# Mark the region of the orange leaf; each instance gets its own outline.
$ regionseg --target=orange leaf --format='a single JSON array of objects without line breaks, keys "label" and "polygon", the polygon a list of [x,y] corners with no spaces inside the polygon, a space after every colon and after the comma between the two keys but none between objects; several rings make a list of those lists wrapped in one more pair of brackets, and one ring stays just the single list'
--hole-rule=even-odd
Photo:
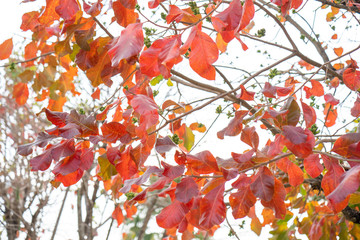
[{"label": "orange leaf", "polygon": [[40,24],[39,20],[38,22],[39,12],[35,11],[33,11],[31,12],[25,13],[22,17],[22,23],[20,29],[21,27],[21,30],[25,31],[29,30],[33,31],[36,26]]},{"label": "orange leaf", "polygon": [[343,48],[341,47],[337,48],[334,48],[334,51],[337,56],[341,56],[343,52]]},{"label": "orange leaf", "polygon": [[20,105],[20,106],[25,104],[28,98],[29,94],[28,87],[26,83],[22,83],[20,82],[14,86],[13,93],[13,99],[14,97],[18,105]]},{"label": "orange leaf", "polygon": [[218,33],[216,37],[216,44],[221,53],[222,53],[226,52],[227,46],[228,43],[225,42],[222,37],[220,33]]},{"label": "orange leaf", "polygon": [[59,97],[57,100],[49,99],[49,103],[47,107],[49,110],[54,111],[59,111],[59,112],[63,111],[63,107],[66,101],[67,101],[66,97]]},{"label": "orange leaf", "polygon": [[117,23],[123,27],[126,27],[130,24],[135,23],[138,17],[138,13],[135,12],[135,9],[130,9],[125,7],[122,2],[125,2],[120,0],[119,0],[114,2],[113,3],[113,8]]},{"label": "orange leaf", "polygon": [[308,63],[303,60],[300,60],[298,63],[299,65],[306,68],[307,71],[308,69],[308,71],[313,69],[314,67],[314,66]]},{"label": "orange leaf", "polygon": [[337,34],[333,34],[331,38],[332,39],[334,40],[338,38],[338,35]]},{"label": "orange leaf", "polygon": [[360,71],[356,71],[355,68],[350,67],[350,68],[345,69],[344,73],[343,74],[343,80],[346,86],[350,89],[354,91],[358,90],[360,87]]},{"label": "orange leaf", "polygon": [[182,52],[187,51],[190,46],[191,50],[189,57],[190,67],[197,73],[202,77],[211,80],[215,80],[215,68],[211,65],[217,60],[219,55],[218,50],[216,43],[212,40],[210,36],[205,33],[201,31],[201,23],[193,27],[191,32],[187,40],[181,49]]},{"label": "orange leaf", "polygon": [[98,88],[96,88],[95,92],[92,94],[91,95],[92,98],[95,99],[99,100],[100,98],[100,89]]},{"label": "orange leaf", "polygon": [[11,55],[13,48],[13,43],[12,38],[6,40],[1,44],[0,45],[0,60],[3,60],[9,58],[10,54]]},{"label": "orange leaf", "polygon": [[337,109],[334,109],[330,103],[326,103],[324,110],[325,120],[325,126],[330,127],[334,125],[335,125],[338,114],[337,113]]},{"label": "orange leaf", "polygon": [[116,220],[118,225],[117,226],[119,227],[123,221],[124,219],[124,218],[121,208],[120,209],[119,205],[117,205],[114,210],[112,214],[112,218]]}]

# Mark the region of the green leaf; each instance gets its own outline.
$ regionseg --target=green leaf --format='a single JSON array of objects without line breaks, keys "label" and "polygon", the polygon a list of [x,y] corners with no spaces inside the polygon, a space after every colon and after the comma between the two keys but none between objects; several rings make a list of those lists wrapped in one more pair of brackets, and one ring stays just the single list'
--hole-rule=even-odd
[{"label": "green leaf", "polygon": [[170,78],[167,80],[167,84],[169,87],[173,86],[173,84]]},{"label": "green leaf", "polygon": [[163,79],[163,77],[161,74],[151,80],[150,83],[153,87],[154,86],[160,83],[160,81],[164,80]]},{"label": "green leaf", "polygon": [[189,127],[186,126],[185,128],[185,132],[183,137],[184,141],[184,146],[189,152],[194,144],[194,141],[195,137],[192,131]]}]

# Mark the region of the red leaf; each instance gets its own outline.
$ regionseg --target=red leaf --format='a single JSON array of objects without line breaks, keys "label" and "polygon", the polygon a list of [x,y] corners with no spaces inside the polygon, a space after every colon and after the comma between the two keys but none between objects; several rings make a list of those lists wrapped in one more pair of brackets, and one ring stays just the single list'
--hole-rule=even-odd
[{"label": "red leaf", "polygon": [[320,162],[320,159],[318,154],[312,154],[310,155],[304,159],[304,167],[307,173],[313,178],[315,178],[319,176],[322,172],[324,168]]},{"label": "red leaf", "polygon": [[140,114],[140,125],[143,125],[145,131],[146,130],[153,125],[157,124],[159,117],[158,111],[158,107],[154,100],[147,96],[145,95],[139,94],[135,96],[134,96],[130,103],[131,106],[133,107],[134,111]]},{"label": "red leaf", "polygon": [[75,0],[61,0],[57,6],[55,8],[56,13],[60,15],[59,16],[65,19],[65,20],[69,20],[73,18],[75,15],[80,9],[77,1]]},{"label": "red leaf", "polygon": [[70,186],[76,183],[82,178],[83,174],[83,170],[80,169],[76,170],[76,171],[66,175],[65,176],[61,174],[57,174],[54,180],[55,181],[61,182],[66,187]]},{"label": "red leaf", "polygon": [[66,121],[67,118],[69,114],[64,112],[59,112],[51,111],[45,108],[41,111],[45,111],[47,118],[51,123],[60,128],[65,126],[67,122]]},{"label": "red leaf", "polygon": [[251,150],[249,151],[248,151],[243,154],[239,154],[232,152],[231,154],[234,160],[239,163],[245,163],[249,161],[251,161],[252,157],[253,153],[254,155],[255,150]]},{"label": "red leaf", "polygon": [[299,65],[306,68],[307,71],[308,69],[308,71],[313,69],[314,67],[314,66],[308,63],[303,60],[300,60],[298,63]]},{"label": "red leaf", "polygon": [[158,138],[155,145],[155,149],[158,153],[164,157],[165,157],[165,153],[173,149],[173,148],[177,148],[177,145],[173,142],[169,136],[167,136],[163,138]]},{"label": "red leaf", "polygon": [[74,126],[68,124],[74,123],[73,124],[77,125],[81,133],[81,137],[86,137],[92,135],[98,135],[98,129],[96,121],[94,117],[93,116],[89,116],[87,117],[83,115],[79,115],[76,111],[77,110],[72,110],[66,119],[67,125],[69,125],[70,129],[74,129]]},{"label": "red leaf", "polygon": [[358,166],[353,167],[348,171],[344,174],[342,176],[339,184],[327,197],[330,201],[333,204],[337,204],[343,201],[352,193],[353,193],[358,190],[360,183],[360,165],[356,165]]},{"label": "red leaf", "polygon": [[248,113],[248,111],[242,111],[244,110],[235,112],[235,116],[234,117],[230,122],[227,127],[217,133],[218,138],[223,139],[224,139],[224,136],[237,136],[241,132],[243,124],[242,126],[242,123],[243,119]]},{"label": "red leaf", "polygon": [[292,86],[290,87],[276,87],[276,91],[278,96],[280,97],[289,95],[291,92],[293,88]]},{"label": "red leaf", "polygon": [[342,175],[345,171],[344,170],[339,163],[337,159],[331,158],[325,155],[321,155],[324,162],[325,166],[328,171],[325,174],[323,178],[322,183],[321,185],[323,189],[326,196],[330,194],[338,185],[340,183],[340,179]]},{"label": "red leaf", "polygon": [[324,94],[324,89],[321,83],[315,80],[310,80],[312,87],[313,88],[310,88],[306,86],[305,85],[304,90],[306,93],[306,98],[310,98],[312,96],[323,96]]},{"label": "red leaf", "polygon": [[75,152],[75,150],[74,139],[68,139],[70,140],[66,140],[52,147],[51,150],[52,157],[55,162],[59,161],[62,158],[70,156],[74,154]]},{"label": "red leaf", "polygon": [[101,10],[103,6],[103,5],[100,1],[102,0],[98,0],[98,1],[92,4],[91,6],[89,5],[85,2],[83,2],[84,11],[88,14],[92,16],[93,17],[94,17],[100,14]]},{"label": "red leaf", "polygon": [[199,223],[203,228],[208,229],[212,228],[214,226],[219,225],[225,220],[226,214],[226,207],[224,201],[224,195],[223,197],[225,186],[224,188],[224,184],[221,184],[213,189],[204,196],[200,201],[200,216]]},{"label": "red leaf", "polygon": [[339,102],[339,100],[334,98],[335,97],[331,94],[329,93],[325,95],[324,96],[325,102],[328,103],[329,103],[333,106],[337,105]]},{"label": "red leaf", "polygon": [[164,168],[164,170],[163,175],[171,179],[172,180],[176,178],[181,176],[184,172],[185,170],[185,166],[183,165],[179,165],[173,166],[162,161],[161,164]]},{"label": "red leaf", "polygon": [[250,146],[256,150],[258,149],[259,141],[259,137],[256,131],[255,127],[247,127],[242,130],[241,137],[240,136],[241,141],[242,141]]},{"label": "red leaf", "polygon": [[252,191],[255,196],[265,201],[270,201],[273,197],[274,193],[274,189],[275,179],[273,175],[269,169],[267,167],[263,166],[264,167],[260,167],[256,175],[255,176],[253,181],[250,186]]},{"label": "red leaf", "polygon": [[296,145],[304,143],[306,141],[307,137],[304,130],[300,127],[289,126],[287,125],[283,127],[283,134],[291,143]]},{"label": "red leaf", "polygon": [[52,160],[51,150],[48,150],[43,153],[31,159],[30,162],[31,170],[34,171],[43,171],[49,168],[51,164]]},{"label": "red leaf", "polygon": [[217,46],[210,36],[205,33],[201,31],[201,24],[197,24],[199,25],[193,27],[188,39],[182,48],[187,51],[188,47],[191,46],[191,51],[189,56],[189,60],[190,66],[194,71],[202,77],[211,80],[215,80],[215,68],[211,65],[217,60],[219,55]]},{"label": "red leaf", "polygon": [[232,193],[229,198],[229,202],[232,209],[232,213],[235,219],[237,219],[245,217],[249,213],[250,209],[256,202],[256,198],[253,194],[250,188],[250,186],[249,186],[245,188],[242,188],[238,191],[236,193]]},{"label": "red leaf", "polygon": [[116,205],[116,206],[112,214],[112,218],[116,220],[118,225],[117,224],[118,228],[122,223],[124,219],[124,217],[121,209],[119,205]]},{"label": "red leaf", "polygon": [[266,82],[265,83],[264,88],[262,90],[262,94],[263,92],[264,96],[271,98],[276,98],[276,87],[272,86],[270,83]]},{"label": "red leaf", "polygon": [[301,101],[301,105],[302,105],[304,119],[306,123],[306,128],[310,128],[313,124],[315,124],[317,118],[316,117],[316,113],[314,109]]},{"label": "red leaf", "polygon": [[[344,170],[339,163],[338,159],[331,158],[325,155],[321,155],[324,162],[326,169],[328,170],[324,176],[322,180],[321,186],[324,192],[325,196],[327,196],[336,189],[336,187],[340,184],[341,178],[341,177],[345,171]],[[331,205],[334,211],[334,212],[338,212],[342,210],[346,206],[348,202],[348,198],[343,201],[339,203],[335,203],[335,202]]]},{"label": "red leaf", "polygon": [[168,24],[174,21],[178,23],[185,17],[183,16],[194,17],[194,15],[186,11],[181,9],[175,5],[170,5],[169,8],[169,12],[167,16],[166,17],[167,24]]},{"label": "red leaf", "polygon": [[18,154],[23,155],[21,156],[26,156],[32,153],[33,152],[32,147],[34,146],[45,147],[51,139],[55,138],[57,136],[53,136],[48,134],[44,132],[40,132],[42,133],[39,133],[35,141],[31,143],[26,144],[18,146]]},{"label": "red leaf", "polygon": [[95,99],[99,100],[100,98],[100,89],[98,88],[96,88],[95,92],[92,94],[91,95],[92,98]]},{"label": "red leaf", "polygon": [[274,194],[272,200],[267,202],[262,200],[261,202],[264,207],[268,207],[274,210],[275,210],[275,217],[277,218],[284,219],[287,211],[285,203],[286,191],[283,185],[280,180],[275,178],[274,187]]},{"label": "red leaf", "polygon": [[186,160],[189,168],[190,168],[198,173],[203,174],[207,174],[212,173],[220,171],[219,170],[216,160],[212,154],[208,151],[204,151],[193,155],[187,154],[186,156]]},{"label": "red leaf", "polygon": [[199,191],[198,186],[194,180],[194,179],[190,177],[185,177],[187,178],[183,178],[180,183],[177,184],[175,194],[176,199],[181,202],[186,203],[187,203],[192,199],[199,194]]},{"label": "red leaf", "polygon": [[[299,138],[297,142],[300,143],[296,145],[293,141],[295,137],[295,136],[292,136],[291,140],[286,137],[284,139],[284,143],[289,150],[295,155],[299,157],[304,158],[311,154],[312,154],[314,146],[315,146],[315,138],[312,132],[308,129],[303,130],[299,127],[296,127],[301,129],[295,131],[298,131],[298,135],[296,137]],[[303,133],[307,136],[305,140],[304,139]],[[298,142],[304,141],[301,143]]]},{"label": "red leaf", "polygon": [[289,178],[289,184],[292,186],[297,186],[303,183],[304,179],[303,172],[300,168],[300,167],[295,164],[294,163],[290,161],[289,165],[288,163],[287,171]]},{"label": "red leaf", "polygon": [[[235,37],[234,33],[235,29],[239,28],[240,21],[242,17],[243,13],[242,5],[241,4],[240,0],[234,0],[228,5],[230,6],[220,13],[212,17],[212,22],[214,27],[216,31],[220,33],[224,41],[228,43],[229,42]],[[246,22],[250,16],[245,16],[242,24],[246,24]],[[248,13],[251,15],[251,12]]]},{"label": "red leaf", "polygon": [[131,148],[131,144],[125,151],[121,153],[120,158],[115,163],[115,167],[117,171],[121,176],[123,179],[124,180],[130,179],[133,176],[138,172],[138,168],[132,157],[130,152]]},{"label": "red leaf", "polygon": [[360,87],[360,71],[356,71],[355,68],[346,68],[343,74],[343,81],[348,88],[354,91],[357,91]]},{"label": "red leaf", "polygon": [[33,31],[34,30],[36,26],[40,25],[40,22],[38,21],[39,13],[40,12],[34,11],[26,13],[22,16],[22,22],[21,27],[20,25],[21,30],[25,31],[29,30]]},{"label": "red leaf", "polygon": [[72,173],[76,171],[80,168],[81,160],[80,155],[81,157],[81,152],[78,148],[71,156],[66,157],[62,160],[57,163],[52,172],[56,175],[60,174],[63,176]]},{"label": "red leaf", "polygon": [[323,112],[325,116],[325,125],[326,127],[330,127],[335,125],[338,114],[337,113],[337,109],[334,109],[330,103],[326,103],[325,107]]},{"label": "red leaf", "polygon": [[140,64],[140,69],[142,73],[150,77],[155,77],[162,74],[164,78],[168,78],[171,76],[170,71],[174,65],[182,61],[182,57],[180,55],[181,38],[178,34],[173,36],[162,39],[157,40],[152,44],[150,48],[146,49],[141,55],[139,60]]},{"label": "red leaf", "polygon": [[113,43],[111,48],[108,52],[112,60],[111,61],[113,66],[117,66],[122,59],[131,60],[131,58],[136,57],[140,52],[143,46],[144,42],[144,38],[142,28],[142,23],[134,23],[127,26],[121,33],[120,37],[115,38],[112,42]]},{"label": "red leaf", "polygon": [[348,133],[338,138],[335,142],[333,147],[331,151],[332,151],[342,156],[347,157],[351,157],[352,155],[350,151],[349,150],[349,146],[360,141],[360,133]]},{"label": "red leaf", "polygon": [[184,220],[185,216],[189,211],[190,209],[183,203],[179,201],[175,200],[173,203],[166,207],[161,211],[159,215],[156,216],[156,221],[159,226],[163,228],[168,229],[176,227]]},{"label": "red leaf", "polygon": [[129,133],[126,131],[126,127],[123,125],[117,122],[111,122],[109,123],[104,123],[101,128],[104,138],[108,141],[112,143],[114,143],[118,140],[125,144],[129,143],[131,141],[131,137]]},{"label": "red leaf", "polygon": [[15,98],[17,104],[20,105],[20,106],[25,104],[28,98],[29,94],[29,92],[27,84],[21,82],[14,85],[13,94],[13,98]]},{"label": "red leaf", "polygon": [[127,27],[129,24],[136,23],[136,21],[138,18],[138,13],[136,13],[134,8],[132,9],[126,8],[123,4],[122,2],[127,2],[125,1],[118,0],[118,1],[113,2],[112,6],[113,8],[117,23],[123,27]]},{"label": "red leaf", "polygon": [[13,48],[13,43],[12,38],[6,40],[1,44],[0,45],[0,60],[3,60],[9,58],[12,52]]},{"label": "red leaf", "polygon": [[158,168],[153,166],[149,166],[151,167],[148,167],[144,174],[137,178],[125,180],[124,182],[124,186],[118,191],[124,193],[131,191],[130,190],[132,185],[134,184],[139,186],[144,183],[148,180],[151,174],[155,173],[160,174],[162,171]]},{"label": "red leaf", "polygon": [[240,85],[241,89],[241,94],[237,96],[239,98],[243,100],[250,101],[250,100],[254,100],[254,98],[255,92],[253,92],[247,91],[243,85]]},{"label": "red leaf", "polygon": [[351,109],[351,115],[354,117],[358,117],[360,114],[360,98],[358,95],[357,98],[352,108]]},{"label": "red leaf", "polygon": [[244,6],[243,13],[241,17],[240,24],[236,31],[240,31],[242,30],[250,23],[251,19],[253,19],[255,12],[255,10],[253,0],[245,0]]}]

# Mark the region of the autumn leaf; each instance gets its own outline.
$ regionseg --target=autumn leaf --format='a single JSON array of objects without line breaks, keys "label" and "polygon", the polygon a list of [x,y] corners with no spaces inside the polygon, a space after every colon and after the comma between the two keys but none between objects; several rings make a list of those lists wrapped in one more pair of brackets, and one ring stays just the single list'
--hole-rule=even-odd
[{"label": "autumn leaf", "polygon": [[286,128],[290,131],[286,131],[286,135],[284,139],[284,143],[287,148],[295,155],[299,157],[304,158],[312,154],[314,146],[315,146],[315,138],[312,132],[308,129],[303,130],[299,127],[292,127],[290,128]]},{"label": "autumn leaf", "polygon": [[123,27],[127,27],[129,24],[136,23],[137,18],[139,17],[134,8],[128,8],[123,5],[123,2],[125,1],[118,0],[114,2],[113,2],[112,6],[113,8],[117,23]]},{"label": "autumn leaf", "polygon": [[177,184],[175,192],[175,196],[177,200],[184,203],[188,203],[191,199],[199,194],[199,191],[198,186],[194,180],[194,179],[190,177],[186,177],[181,180],[180,183]]},{"label": "autumn leaf", "polygon": [[77,1],[75,0],[63,0],[59,1],[60,5],[59,3],[55,8],[56,13],[60,15],[59,16],[65,19],[65,20],[69,20],[73,18],[75,15],[80,9]]},{"label": "autumn leaf", "polygon": [[348,171],[341,176],[340,182],[339,184],[327,197],[331,203],[336,204],[337,204],[343,201],[352,193],[353,193],[358,190],[360,183],[360,165],[358,165],[353,167]]},{"label": "autumn leaf", "polygon": [[235,116],[234,117],[230,122],[227,127],[217,133],[218,138],[223,139],[224,139],[224,136],[237,136],[241,131],[243,126],[242,122],[244,117],[248,114],[248,111],[242,111],[244,110],[235,112]]},{"label": "autumn leaf", "polygon": [[209,80],[215,80],[215,68],[211,65],[217,61],[219,55],[218,50],[216,43],[212,40],[210,36],[205,33],[201,31],[201,23],[193,27],[188,39],[182,47],[182,51],[187,51],[190,46],[191,49],[189,59],[190,67],[198,74],[202,77]]},{"label": "autumn leaf", "polygon": [[4,42],[0,44],[0,60],[3,60],[9,58],[10,54],[11,55],[13,48],[13,43],[12,38],[5,40]]},{"label": "autumn leaf", "polygon": [[313,107],[308,106],[308,105],[301,101],[301,103],[303,111],[303,115],[306,125],[307,128],[309,128],[314,124],[315,124],[317,117],[316,118],[316,113]]},{"label": "autumn leaf", "polygon": [[256,200],[256,198],[253,194],[250,188],[250,186],[247,186],[247,187],[239,189],[236,193],[232,193],[229,198],[229,202],[232,209],[232,214],[235,219],[246,217],[249,212],[251,207],[255,204]]},{"label": "autumn leaf", "polygon": [[119,227],[121,225],[124,219],[124,217],[121,209],[119,205],[116,205],[116,206],[112,214],[112,218],[116,220],[118,225],[116,226]]},{"label": "autumn leaf", "polygon": [[313,88],[310,88],[306,86],[303,88],[306,93],[306,98],[310,98],[312,96],[323,96],[324,94],[324,89],[321,83],[315,80],[310,80],[312,87]]},{"label": "autumn leaf", "polygon": [[223,196],[225,187],[223,183],[206,194],[200,201],[200,215],[199,224],[206,229],[209,229],[216,225],[220,225],[225,219],[226,213],[226,207],[223,199],[225,198]]},{"label": "autumn leaf", "polygon": [[341,47],[337,48],[334,48],[334,51],[337,56],[341,56],[343,52],[343,48]]},{"label": "autumn leaf", "polygon": [[312,154],[310,155],[304,159],[304,167],[307,173],[313,178],[315,178],[319,176],[322,172],[324,168],[320,162],[320,159],[318,154]]},{"label": "autumn leaf", "polygon": [[255,196],[265,201],[269,201],[273,198],[274,192],[274,186],[275,182],[274,177],[270,170],[266,167],[260,167],[256,175],[255,176],[253,181],[250,186],[251,190]]},{"label": "autumn leaf", "polygon": [[20,106],[25,104],[29,96],[29,92],[27,84],[21,82],[14,85],[13,94],[13,98],[15,98],[17,104],[20,105]]},{"label": "autumn leaf", "polygon": [[115,38],[112,42],[112,46],[108,53],[111,58],[112,65],[115,66],[119,65],[119,64],[122,59],[126,59],[128,61],[137,56],[140,52],[143,46],[144,42],[144,38],[142,28],[142,23],[134,23],[128,25],[121,33],[120,37]]},{"label": "autumn leaf", "polygon": [[343,81],[348,88],[354,91],[357,91],[360,87],[360,71],[355,70],[355,68],[346,68],[343,74]]},{"label": "autumn leaf", "polygon": [[168,78],[171,76],[170,71],[174,65],[182,61],[180,54],[181,39],[179,35],[173,35],[173,36],[163,39],[156,40],[151,46],[151,47],[145,50],[141,55],[139,61],[140,65],[140,69],[142,73],[150,77],[155,77],[161,74],[164,78]]},{"label": "autumn leaf", "polygon": [[189,211],[190,209],[183,203],[177,200],[176,199],[173,203],[166,207],[161,211],[159,215],[156,216],[156,221],[159,226],[163,228],[168,229],[173,228],[177,226],[184,220],[185,216]]}]

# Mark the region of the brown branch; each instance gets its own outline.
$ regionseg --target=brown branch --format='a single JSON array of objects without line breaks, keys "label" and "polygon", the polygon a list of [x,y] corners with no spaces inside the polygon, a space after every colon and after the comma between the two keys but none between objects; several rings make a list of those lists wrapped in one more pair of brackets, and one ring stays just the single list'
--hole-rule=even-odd
[{"label": "brown branch", "polygon": [[36,60],[36,59],[44,57],[55,53],[54,51],[50,52],[49,52],[38,56],[33,58],[21,61],[14,62],[0,66],[1,67],[8,67],[12,65],[13,64],[18,64],[30,62]]},{"label": "brown branch", "polygon": [[276,16],[275,16],[267,9],[262,5],[256,2],[253,3],[256,5],[270,16],[279,26],[282,30],[288,40],[292,46],[294,51],[298,51],[298,49],[296,45],[292,39],[290,35],[284,26]]},{"label": "brown branch", "polygon": [[337,4],[337,3],[326,0],[316,0],[316,1],[320,2],[324,5],[329,5],[337,8],[342,9],[349,11],[354,11],[352,12],[360,13],[360,9],[355,6],[348,6],[341,4]]},{"label": "brown branch", "polygon": [[138,240],[143,240],[145,235],[145,232],[147,228],[148,224],[154,210],[154,208],[156,204],[157,198],[158,200],[158,195],[154,195],[151,199],[148,200],[148,209],[145,217],[143,221],[143,224],[138,234]]},{"label": "brown branch", "polygon": [[60,208],[57,218],[52,234],[51,239],[52,240],[54,239],[56,234],[57,228],[59,224],[60,218],[61,217],[65,202],[70,188],[68,187],[65,192],[65,194]]},{"label": "brown branch", "polygon": [[93,19],[99,26],[109,37],[113,39],[114,37],[105,27],[96,17],[93,17]]}]

